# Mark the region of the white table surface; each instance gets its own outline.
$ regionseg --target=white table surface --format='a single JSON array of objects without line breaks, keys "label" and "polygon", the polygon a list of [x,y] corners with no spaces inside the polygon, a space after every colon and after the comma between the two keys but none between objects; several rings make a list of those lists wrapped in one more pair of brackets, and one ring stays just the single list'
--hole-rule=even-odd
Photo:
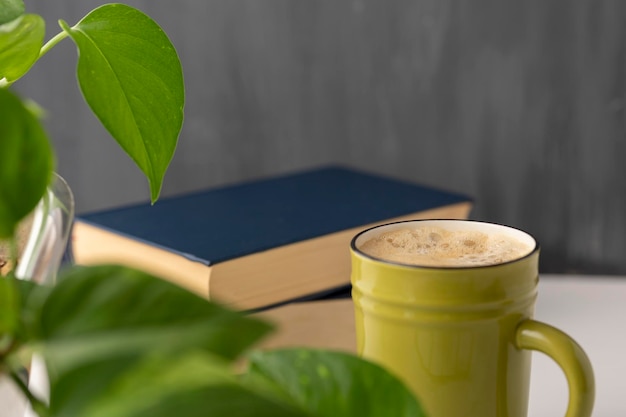
[{"label": "white table surface", "polygon": [[[560,328],[578,341],[590,358],[594,369],[596,381],[596,401],[593,416],[598,417],[626,417],[626,277],[619,277],[547,275],[541,275],[535,318]],[[546,356],[540,353],[534,353],[531,383],[529,417],[557,417],[564,416],[568,397],[566,381],[559,367]],[[6,383],[0,382],[0,417],[21,417],[21,407],[14,391],[7,389]]]},{"label": "white table surface", "polygon": [[[557,327],[571,336],[581,345],[591,360],[596,380],[596,398],[593,416],[602,417],[626,417],[626,278],[604,277],[561,276],[541,275],[535,318]],[[540,353],[534,353],[531,383],[529,417],[553,417],[564,416],[568,397],[566,381],[562,371],[551,359]]]}]

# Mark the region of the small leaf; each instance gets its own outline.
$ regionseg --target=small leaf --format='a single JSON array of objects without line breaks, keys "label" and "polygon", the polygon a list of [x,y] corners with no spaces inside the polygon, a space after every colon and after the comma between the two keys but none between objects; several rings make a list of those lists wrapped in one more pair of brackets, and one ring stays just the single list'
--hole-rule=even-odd
[{"label": "small leaf", "polygon": [[26,108],[19,98],[5,89],[0,89],[0,114],[2,114],[2,123],[0,123],[0,185],[0,238],[8,238],[12,236],[19,221],[33,210],[43,195],[49,183],[54,166],[52,150],[46,134],[38,119]]},{"label": "small leaf", "polygon": [[11,21],[23,14],[25,10],[25,6],[23,0],[0,0],[0,25]]},{"label": "small leaf", "polygon": [[189,349],[202,349],[227,359],[233,359],[268,332],[271,327],[265,323],[219,306],[172,284],[139,271],[115,266],[99,266],[86,268],[73,268],[60,276],[60,281],[45,298],[32,296],[31,299],[43,300],[40,306],[34,308],[37,312],[29,324],[31,335],[42,343],[45,357],[51,368],[52,377],[65,373],[93,361],[105,362],[109,359],[138,357],[148,352],[158,351],[169,354],[178,354]]},{"label": "small leaf", "polygon": [[28,316],[29,312],[26,307],[28,296],[36,284],[24,280],[16,279],[12,271],[5,277],[0,277],[0,353],[10,347],[7,364],[14,369],[26,367],[30,364],[30,356],[28,352],[21,348],[28,342],[24,324],[25,322],[24,318]]},{"label": "small leaf", "polygon": [[0,79],[5,78],[9,81],[14,81],[24,75],[37,60],[43,43],[45,32],[45,22],[41,16],[33,14],[27,14],[9,23],[0,26]]},{"label": "small leaf", "polygon": [[[34,289],[39,288],[39,284],[30,281],[14,278],[15,287],[18,292],[20,309],[19,316],[19,325],[18,330],[15,334],[16,340],[19,342],[24,343],[28,342],[29,335],[26,332],[26,328],[25,324],[31,312],[28,308],[29,298]],[[12,272],[8,275],[12,277]]]},{"label": "small leaf", "polygon": [[138,10],[122,4],[109,4],[93,10],[71,29],[62,22],[62,27],[73,39],[79,50],[77,74],[82,92],[88,104],[104,126],[145,174],[150,182],[151,195],[153,203],[158,198],[164,176],[175,150],[183,119],[184,91],[182,68],[175,49],[161,28],[150,18]]},{"label": "small leaf", "polygon": [[17,331],[20,320],[20,295],[14,278],[0,276],[0,307],[1,311],[0,316],[0,341],[3,335],[9,335],[13,336]]},{"label": "small leaf", "polygon": [[272,383],[283,396],[311,416],[372,417],[384,416],[405,417],[423,417],[424,413],[414,396],[402,382],[379,366],[354,356],[343,353],[319,350],[285,349],[276,351],[256,352],[251,356],[250,376],[263,378]]}]

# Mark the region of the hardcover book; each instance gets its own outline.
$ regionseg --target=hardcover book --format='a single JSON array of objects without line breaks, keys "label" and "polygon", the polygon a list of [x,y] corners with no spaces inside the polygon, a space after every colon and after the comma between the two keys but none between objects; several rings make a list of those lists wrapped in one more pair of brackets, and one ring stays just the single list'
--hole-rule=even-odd
[{"label": "hardcover book", "polygon": [[72,243],[76,264],[117,263],[145,270],[204,296],[243,310],[253,310],[299,299],[312,299],[348,287],[350,283],[349,241],[357,232],[372,225],[394,221],[421,218],[467,218],[473,201],[465,195],[338,166],[330,166],[210,189],[162,199],[152,206],[149,202],[82,215],[75,221]]}]

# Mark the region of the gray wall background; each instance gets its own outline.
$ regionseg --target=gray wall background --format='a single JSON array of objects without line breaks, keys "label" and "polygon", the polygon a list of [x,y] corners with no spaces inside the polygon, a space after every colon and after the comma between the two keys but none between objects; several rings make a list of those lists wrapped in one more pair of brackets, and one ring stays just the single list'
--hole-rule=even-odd
[{"label": "gray wall background", "polygon": [[[626,2],[602,0],[484,0],[464,1],[442,0],[148,0],[127,2],[150,14],[170,36],[181,57],[187,85],[186,119],[178,149],[164,183],[163,196],[334,162],[470,194],[477,200],[472,217],[521,227],[536,235],[543,246],[543,272],[626,273],[626,169],[622,161],[626,152],[624,112],[626,65],[625,24]],[[48,124],[58,156],[58,171],[72,184],[79,213],[148,199],[147,182],[102,129],[83,102],[74,77],[76,50],[68,39],[51,51],[17,87],[49,110]],[[49,25],[47,39],[57,33],[58,18],[73,24],[99,2],[91,0],[27,1],[27,10],[45,15]]]}]

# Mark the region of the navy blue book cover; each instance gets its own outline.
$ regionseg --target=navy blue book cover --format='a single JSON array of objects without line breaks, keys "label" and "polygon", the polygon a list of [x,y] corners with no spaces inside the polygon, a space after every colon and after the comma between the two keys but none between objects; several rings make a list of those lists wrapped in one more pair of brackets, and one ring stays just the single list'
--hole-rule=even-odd
[{"label": "navy blue book cover", "polygon": [[263,179],[162,199],[153,206],[147,203],[81,215],[79,219],[136,239],[171,250],[189,258],[209,265],[288,244],[371,223],[420,211],[471,200],[468,196],[346,168],[333,166]]}]

